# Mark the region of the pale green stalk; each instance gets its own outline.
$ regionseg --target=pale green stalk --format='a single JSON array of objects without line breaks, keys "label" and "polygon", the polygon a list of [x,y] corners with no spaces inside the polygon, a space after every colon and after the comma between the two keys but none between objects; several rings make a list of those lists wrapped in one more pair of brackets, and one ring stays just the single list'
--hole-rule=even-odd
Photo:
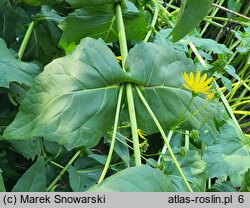
[{"label": "pale green stalk", "polygon": [[59,174],[49,186],[46,190],[47,192],[51,191],[56,184],[61,178],[66,171],[67,171],[69,167],[77,158],[81,152],[81,150],[78,150],[75,154],[67,164],[61,171]]},{"label": "pale green stalk", "polygon": [[185,149],[188,150],[189,150],[190,139],[189,135],[189,131],[187,130],[185,130],[185,136],[184,134],[185,140]]},{"label": "pale green stalk", "polygon": [[144,42],[147,42],[151,35],[153,31],[158,17],[159,9],[159,5],[157,0],[152,0],[153,4],[154,2],[155,8],[154,15],[152,21],[150,25],[150,28],[144,39]]},{"label": "pale green stalk", "polygon": [[[166,153],[167,149],[167,145],[164,145],[162,149],[161,154],[158,159],[157,163],[160,164],[162,158],[165,153]],[[169,141],[170,143],[171,137],[172,139],[173,132],[174,131],[170,130],[167,136],[168,143]]]},{"label": "pale green stalk", "polygon": [[32,21],[29,26],[27,31],[26,32],[26,33],[22,42],[20,48],[18,52],[18,59],[21,60],[23,56],[24,52],[26,48],[30,38],[33,31],[34,25],[35,24],[34,21]]},{"label": "pale green stalk", "polygon": [[[200,36],[202,36],[205,32],[207,29],[209,25],[209,22],[206,22],[205,27],[204,25],[202,32],[201,30]],[[215,16],[219,9],[218,7],[212,9],[214,10],[212,11],[210,16]],[[223,4],[224,0],[219,0],[217,3],[217,5],[221,6]]]},{"label": "pale green stalk", "polygon": [[148,104],[140,90],[136,85],[136,90],[140,98],[148,112],[156,125],[164,141],[166,146],[167,146],[168,151],[180,175],[183,180],[183,181],[187,188],[190,192],[194,192],[193,191],[181,168],[174,154],[167,138],[164,131],[161,126],[158,120]]},{"label": "pale green stalk", "polygon": [[104,179],[109,168],[113,152],[115,144],[116,137],[118,125],[120,111],[121,107],[121,103],[123,94],[123,90],[124,88],[122,85],[121,88],[120,87],[118,98],[116,111],[114,124],[112,137],[110,146],[108,155],[104,168],[100,177],[98,183],[101,183]]},{"label": "pale green stalk", "polygon": [[[141,163],[141,155],[140,151],[139,140],[137,130],[137,126],[135,110],[134,101],[132,90],[131,83],[127,83],[126,86],[126,92],[128,105],[129,115],[131,126],[131,130],[133,142],[134,151],[135,159],[135,165],[140,167]],[[117,21],[118,33],[119,42],[122,59],[122,67],[125,72],[125,63],[128,53],[124,24],[123,19],[122,12],[120,4],[117,4],[115,8]]]}]

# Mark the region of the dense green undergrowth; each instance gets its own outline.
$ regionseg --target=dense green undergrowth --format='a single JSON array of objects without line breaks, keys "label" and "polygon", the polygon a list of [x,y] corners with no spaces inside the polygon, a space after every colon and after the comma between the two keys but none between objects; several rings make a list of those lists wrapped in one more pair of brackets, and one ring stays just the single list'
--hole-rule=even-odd
[{"label": "dense green undergrowth", "polygon": [[153,192],[168,191],[250,191],[250,123],[249,119],[250,111],[250,69],[250,30],[249,15],[250,5],[249,1],[223,0],[185,0],[181,1],[135,0],[84,0],[1,0],[0,5],[0,175],[0,191],[149,191]]}]

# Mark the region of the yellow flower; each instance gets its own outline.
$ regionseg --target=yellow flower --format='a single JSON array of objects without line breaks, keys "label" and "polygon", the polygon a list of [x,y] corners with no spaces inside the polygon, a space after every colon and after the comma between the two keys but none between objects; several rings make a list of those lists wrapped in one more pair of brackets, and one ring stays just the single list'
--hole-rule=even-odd
[{"label": "yellow flower", "polygon": [[122,56],[116,56],[117,61],[120,63],[122,60]]},{"label": "yellow flower", "polygon": [[148,135],[141,130],[142,129],[137,129],[137,130],[139,137],[145,140],[148,140],[144,137]]},{"label": "yellow flower", "polygon": [[214,99],[215,95],[214,93],[209,93],[207,96],[207,100],[212,101]]},{"label": "yellow flower", "polygon": [[207,76],[207,73],[205,73],[201,78],[201,74],[200,71],[197,71],[195,78],[193,72],[191,72],[189,76],[188,76],[186,72],[183,73],[182,76],[186,83],[183,84],[183,85],[185,88],[190,90],[193,91],[194,94],[202,93],[207,95],[211,95],[210,91],[208,90],[213,86],[208,84],[210,84],[213,78],[210,78],[206,80]]}]

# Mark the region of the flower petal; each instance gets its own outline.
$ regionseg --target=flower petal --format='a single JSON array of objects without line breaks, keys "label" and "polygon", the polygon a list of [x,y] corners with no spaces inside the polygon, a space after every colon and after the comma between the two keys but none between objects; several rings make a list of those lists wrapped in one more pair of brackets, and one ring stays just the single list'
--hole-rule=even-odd
[{"label": "flower petal", "polygon": [[194,75],[192,71],[190,74],[190,84],[191,82],[190,86],[193,87],[195,82],[194,81]]},{"label": "flower petal", "polygon": [[200,84],[200,71],[197,71],[197,73],[195,79],[195,87],[196,85],[197,89]]},{"label": "flower petal", "polygon": [[201,88],[200,88],[203,92],[205,89],[205,91],[210,89],[212,86],[213,85],[208,85],[210,86],[205,86]]},{"label": "flower petal", "polygon": [[188,85],[191,86],[192,84],[186,72],[185,71],[182,75],[183,78]]},{"label": "flower petal", "polygon": [[211,77],[205,81],[204,84],[204,85],[208,85],[212,80],[214,78]]},{"label": "flower petal", "polygon": [[193,89],[186,84],[184,82],[183,86],[187,89],[193,91]]},{"label": "flower petal", "polygon": [[205,73],[202,77],[200,81],[200,85],[202,85],[203,86],[205,81],[207,77],[207,73]]}]

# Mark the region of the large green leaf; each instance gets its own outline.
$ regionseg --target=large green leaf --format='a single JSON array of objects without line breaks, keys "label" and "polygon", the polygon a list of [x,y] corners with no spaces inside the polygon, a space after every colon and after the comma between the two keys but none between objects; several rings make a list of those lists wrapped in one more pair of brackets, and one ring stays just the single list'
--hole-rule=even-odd
[{"label": "large green leaf", "polygon": [[83,0],[85,1],[79,0],[66,0],[72,7],[77,8],[89,6],[93,7],[97,6],[101,6],[107,4],[114,4],[115,0]]},{"label": "large green leaf", "polygon": [[[79,42],[82,38],[87,37],[99,38],[100,37],[106,42],[114,42],[118,40],[117,22],[113,6],[107,6],[94,7],[79,9],[69,15],[59,26],[63,32],[60,42],[60,46],[64,48],[67,52],[73,49]],[[131,2],[127,2],[127,8],[123,11],[123,15],[126,33],[128,40],[141,40],[144,36],[147,31],[147,21],[143,15]],[[137,26],[140,25],[140,27]]]},{"label": "large green leaf", "polygon": [[212,3],[213,0],[183,0],[181,6],[180,11],[178,15],[176,24],[172,32],[174,42],[178,41],[190,32],[200,23],[210,10]]},{"label": "large green leaf", "polygon": [[[188,150],[186,155],[183,158],[179,155],[177,155],[177,159],[183,171],[193,190],[193,191],[200,192],[204,191],[204,186],[206,182],[206,164],[201,158],[201,157],[197,151],[193,150]],[[167,163],[166,161],[166,173],[169,177],[175,186],[177,191],[188,191],[178,171],[172,161],[168,161]]]},{"label": "large green leaf", "polygon": [[87,191],[94,192],[169,192],[173,191],[173,185],[167,176],[163,174],[160,170],[152,168],[148,166],[143,165],[136,167],[128,168],[117,173],[111,176],[106,179],[100,184],[94,186]]},{"label": "large green leaf", "polygon": [[9,83],[12,82],[17,82],[22,84],[31,85],[33,81],[33,77],[39,73],[39,68],[36,64],[23,62],[15,58],[11,52],[7,47],[6,44],[3,39],[0,38],[0,58],[1,56],[0,63],[0,78],[1,76],[0,83],[0,87],[10,88],[9,87]]},{"label": "large green leaf", "polygon": [[[185,54],[171,48],[165,47],[150,43],[142,43],[135,46],[130,52],[126,61],[126,69],[130,72],[134,82],[140,85],[141,90],[155,115],[164,128],[169,128],[175,126],[178,119],[185,111],[192,97],[192,93],[184,88],[183,85],[184,81],[181,75],[184,71],[188,72],[192,71],[195,67],[190,59],[186,58]],[[188,129],[196,128],[197,129],[207,120],[213,117],[217,111],[217,105],[207,101],[202,95],[194,98],[186,113],[184,118],[193,115],[183,123],[182,127]],[[138,96],[135,96],[136,115],[137,117],[138,127],[149,133],[157,132],[157,129]]]},{"label": "large green leaf", "polygon": [[22,176],[17,182],[12,191],[15,192],[42,192],[46,190],[46,172],[45,174],[46,167],[46,163],[43,157],[40,157]]},{"label": "large green leaf", "polygon": [[235,171],[239,171],[244,172],[250,167],[250,161],[249,148],[250,144],[249,139],[245,137],[242,133],[238,132],[234,126],[230,124],[226,124],[220,129],[221,133],[214,134],[214,139],[213,143],[207,146],[203,159],[207,164],[208,178],[217,177],[223,176],[231,174]]},{"label": "large green leaf", "polygon": [[2,176],[2,172],[0,168],[0,192],[5,192],[6,191],[3,178]]},{"label": "large green leaf", "polygon": [[118,92],[120,83],[125,75],[112,52],[102,40],[96,40],[86,37],[72,53],[64,57],[55,60],[45,67],[44,72],[37,76],[34,83],[21,104],[19,111],[13,123],[5,131],[3,137],[7,139],[15,139],[20,140],[31,139],[36,136],[43,136],[45,140],[58,142],[60,144],[66,145],[68,149],[80,146],[92,147],[96,145],[100,139],[113,124]]}]

